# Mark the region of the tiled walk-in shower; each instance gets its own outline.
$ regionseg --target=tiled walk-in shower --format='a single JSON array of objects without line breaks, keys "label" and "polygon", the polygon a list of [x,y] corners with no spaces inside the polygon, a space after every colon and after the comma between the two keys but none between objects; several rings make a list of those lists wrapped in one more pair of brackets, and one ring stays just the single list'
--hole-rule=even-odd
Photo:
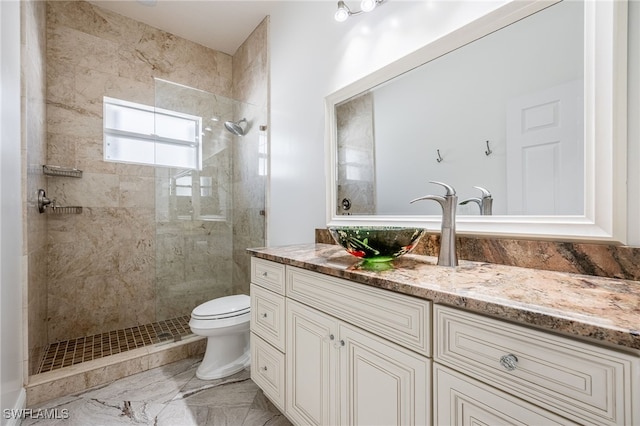
[{"label": "tiled walk-in shower", "polygon": [[106,356],[113,355],[134,349],[167,341],[177,340],[177,336],[184,336],[191,333],[188,323],[190,316],[182,316],[176,318],[112,331],[53,343],[48,345],[43,359],[38,369],[37,374],[52,371],[87,361],[98,359]]}]

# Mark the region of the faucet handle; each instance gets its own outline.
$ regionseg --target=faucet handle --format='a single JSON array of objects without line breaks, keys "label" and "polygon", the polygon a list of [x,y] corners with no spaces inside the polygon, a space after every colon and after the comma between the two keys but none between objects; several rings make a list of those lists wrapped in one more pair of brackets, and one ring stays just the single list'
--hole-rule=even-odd
[{"label": "faucet handle", "polygon": [[482,193],[483,198],[491,198],[491,192],[486,189],[482,187],[476,186],[473,187],[481,191]]},{"label": "faucet handle", "polygon": [[437,181],[428,181],[431,183],[443,186],[446,190],[446,192],[445,196],[451,196],[456,195],[456,193],[455,189],[451,186],[447,184]]}]

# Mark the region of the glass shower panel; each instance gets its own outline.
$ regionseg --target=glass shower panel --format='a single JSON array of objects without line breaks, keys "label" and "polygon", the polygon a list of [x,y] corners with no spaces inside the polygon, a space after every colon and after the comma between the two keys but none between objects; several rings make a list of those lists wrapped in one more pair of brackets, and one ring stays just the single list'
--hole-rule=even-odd
[{"label": "glass shower panel", "polygon": [[[228,295],[248,292],[249,268],[245,248],[264,245],[264,209],[265,175],[258,181],[246,177],[247,173],[258,176],[259,122],[267,116],[254,106],[210,93],[163,80],[155,79],[155,107],[201,118],[201,127],[197,136],[199,158],[196,167],[156,167],[155,179],[156,197],[156,315],[158,321],[189,315],[195,306],[212,299]],[[239,114],[246,114],[249,125],[245,136],[235,136],[225,129],[224,122],[240,120]],[[252,165],[244,163],[256,157],[255,171],[248,171]]]}]

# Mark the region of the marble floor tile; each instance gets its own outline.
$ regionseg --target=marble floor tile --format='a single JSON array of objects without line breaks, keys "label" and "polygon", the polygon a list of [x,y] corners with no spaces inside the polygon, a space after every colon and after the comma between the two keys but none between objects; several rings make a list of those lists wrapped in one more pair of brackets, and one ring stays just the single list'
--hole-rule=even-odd
[{"label": "marble floor tile", "polygon": [[246,369],[232,376],[223,379],[204,381],[194,376],[202,357],[183,360],[137,374],[69,396],[61,397],[30,408],[32,413],[22,421],[22,425],[62,425],[66,426],[105,425],[210,426],[252,426],[265,425],[288,426],[292,425],[265,396],[250,378],[250,370]]}]

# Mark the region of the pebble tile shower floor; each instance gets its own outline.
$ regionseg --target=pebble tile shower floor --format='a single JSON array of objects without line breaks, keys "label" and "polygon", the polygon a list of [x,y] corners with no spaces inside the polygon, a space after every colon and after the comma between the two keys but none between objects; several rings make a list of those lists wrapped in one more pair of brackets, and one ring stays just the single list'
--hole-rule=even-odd
[{"label": "pebble tile shower floor", "polygon": [[47,348],[37,373],[43,373],[53,371],[65,367],[146,346],[152,345],[166,341],[173,341],[175,336],[184,336],[191,333],[188,323],[191,316],[189,315],[123,329],[115,330],[109,332],[52,343]]}]

